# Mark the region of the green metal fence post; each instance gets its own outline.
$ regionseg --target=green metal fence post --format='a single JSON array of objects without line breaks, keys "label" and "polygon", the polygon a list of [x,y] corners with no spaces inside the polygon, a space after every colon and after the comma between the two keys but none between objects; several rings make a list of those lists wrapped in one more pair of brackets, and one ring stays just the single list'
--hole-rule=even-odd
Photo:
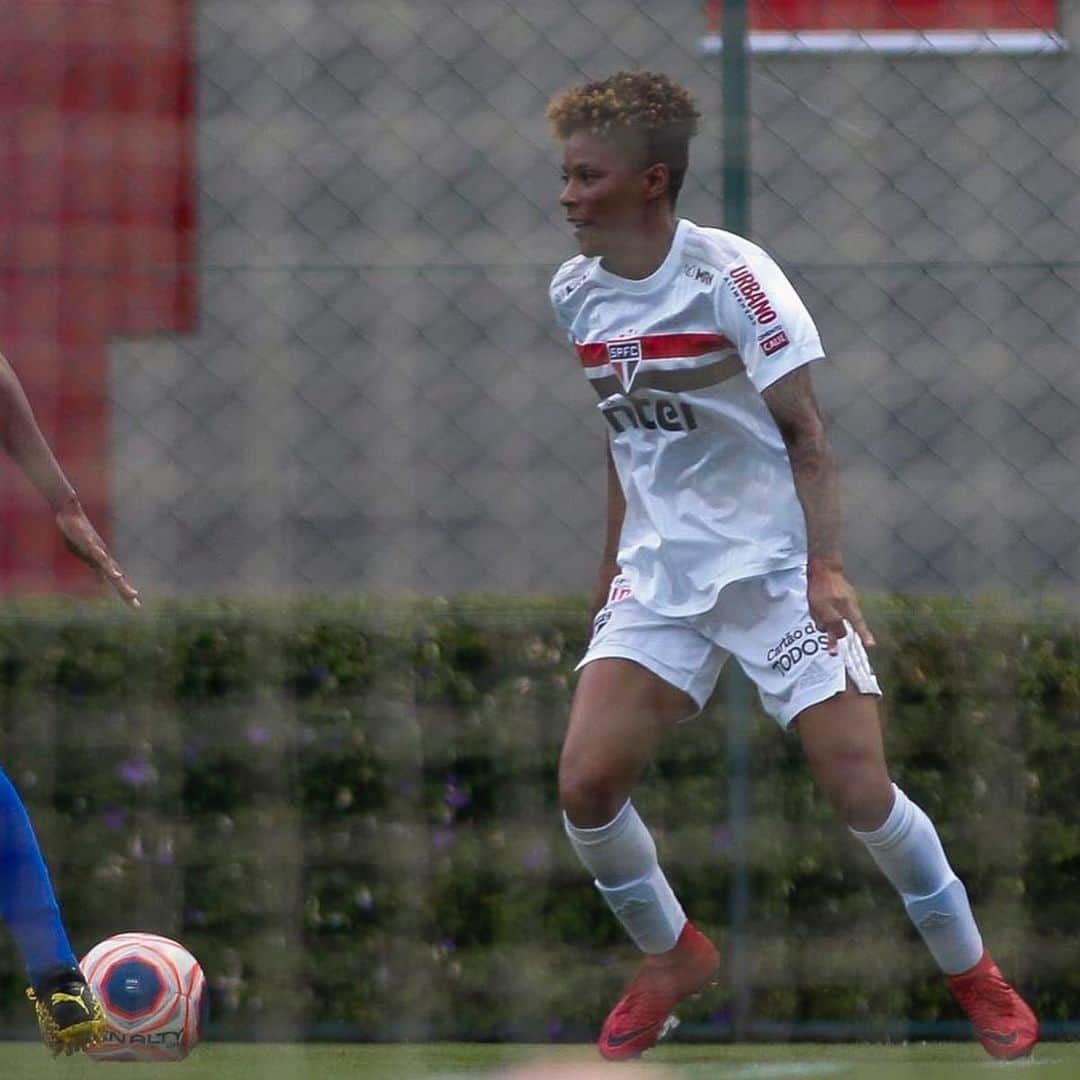
[{"label": "green metal fence post", "polygon": [[[725,701],[728,724],[727,743],[732,872],[729,900],[729,918],[731,935],[730,980],[732,995],[731,1020],[734,1039],[746,1038],[751,1020],[752,1000],[749,977],[750,955],[749,928],[751,908],[751,889],[748,863],[750,851],[750,768],[748,741],[752,692],[747,676],[735,665],[730,665],[725,684]],[[724,0],[722,26],[723,164],[723,220],[726,228],[743,236],[750,232],[750,193],[749,182],[750,136],[749,67],[746,0]]]},{"label": "green metal fence post", "polygon": [[749,184],[750,138],[749,62],[746,0],[724,0],[722,27],[723,45],[722,49],[723,175],[723,218],[726,229],[746,236],[750,229],[750,201]]}]

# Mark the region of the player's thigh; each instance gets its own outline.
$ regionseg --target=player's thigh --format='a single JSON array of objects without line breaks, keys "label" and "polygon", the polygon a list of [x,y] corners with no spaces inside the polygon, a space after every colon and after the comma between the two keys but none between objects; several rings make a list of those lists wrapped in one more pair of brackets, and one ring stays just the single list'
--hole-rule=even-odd
[{"label": "player's thigh", "polygon": [[578,759],[594,757],[648,761],[663,735],[678,723],[699,711],[698,705],[688,693],[672,685],[637,661],[613,657],[594,660],[584,668],[574,695],[562,756]]},{"label": "player's thigh", "polygon": [[873,827],[886,817],[893,798],[884,760],[879,713],[880,688],[864,647],[850,627],[836,654],[829,654],[827,636],[816,627],[808,609],[805,569],[800,567],[738,582],[722,591],[713,628],[718,640],[729,649],[758,688],[764,709],[784,728],[799,732],[811,767],[821,787],[846,822],[857,828]]},{"label": "player's thigh", "polygon": [[695,619],[657,614],[636,601],[628,578],[620,575],[613,580],[606,605],[596,616],[591,640],[577,669],[582,672],[574,697],[559,769],[560,798],[572,821],[583,828],[606,823],[621,806],[651,758],[661,738],[672,726],[701,710],[711,694],[727,654],[702,632]]},{"label": "player's thigh", "polygon": [[844,691],[805,709],[795,718],[794,727],[800,738],[808,763],[820,786],[845,822],[855,829],[872,830],[884,823],[892,806],[893,794],[884,751],[883,726],[878,698],[862,693],[850,683]]}]

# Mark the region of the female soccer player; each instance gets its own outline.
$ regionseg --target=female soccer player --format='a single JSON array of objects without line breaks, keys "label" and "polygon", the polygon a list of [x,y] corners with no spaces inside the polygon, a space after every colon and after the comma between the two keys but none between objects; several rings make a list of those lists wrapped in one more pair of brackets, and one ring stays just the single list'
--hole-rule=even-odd
[{"label": "female soccer player", "polygon": [[[104,1034],[105,1022],[100,1005],[80,972],[38,842],[22,800],[4,772],[0,769],[0,914],[14,936],[32,985],[26,993],[33,1003],[44,1041],[54,1054],[75,1052]],[[20,382],[7,360],[0,354],[0,443],[54,510],[57,526],[67,546],[132,607],[139,608],[139,596],[109,553],[83,511],[78,498],[41,433]]]},{"label": "female soccer player", "polygon": [[598,1049],[609,1060],[638,1056],[667,1032],[673,1007],[712,980],[719,961],[715,946],[690,923],[659,865],[654,841],[629,796],[664,733],[705,705],[730,654],[756,683],[765,711],[799,736],[811,769],[830,803],[889,878],[989,1054],[1006,1059],[1030,1053],[1037,1039],[1037,1021],[986,952],[964,891],[926,814],[890,781],[884,757],[877,682],[864,647],[874,644],[842,565],[836,471],[812,388],[810,366],[824,356],[815,324],[787,279],[764,251],[740,236],[675,217],[675,208],[699,114],[688,91],[662,74],[624,72],[563,92],[546,112],[563,150],[563,205],[581,251],[557,270],[549,290],[556,317],[576,349],[608,430],[607,542],[595,595],[593,635],[585,653],[560,760],[559,787],[566,833],[606,902],[646,957],[603,1026]]}]

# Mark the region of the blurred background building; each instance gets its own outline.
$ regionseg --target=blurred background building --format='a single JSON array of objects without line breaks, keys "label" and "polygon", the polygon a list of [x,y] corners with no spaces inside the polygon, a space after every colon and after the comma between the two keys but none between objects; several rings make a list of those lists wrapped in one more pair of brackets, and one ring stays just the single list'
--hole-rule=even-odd
[{"label": "blurred background building", "polygon": [[[18,180],[5,204],[6,272],[4,343],[94,507],[106,507],[120,557],[147,592],[287,589],[580,591],[591,582],[601,539],[603,433],[573,355],[551,325],[545,284],[572,247],[559,206],[558,149],[548,139],[543,106],[562,87],[624,67],[662,68],[691,86],[706,114],[680,211],[697,222],[721,224],[721,59],[700,49],[707,18],[698,0],[509,3],[504,0],[154,0],[148,3],[5,0],[24,49],[5,77],[9,152]],[[1080,564],[1080,388],[1076,368],[1080,73],[1073,53],[1051,48],[1039,55],[755,55],[752,62],[751,234],[784,265],[817,319],[831,360],[818,379],[843,477],[851,576],[866,590],[1071,592]],[[42,519],[8,556],[8,580],[41,585],[41,546],[54,543]],[[1076,36],[1074,5],[1062,5],[1064,39]],[[25,515],[17,484],[3,505]]]}]

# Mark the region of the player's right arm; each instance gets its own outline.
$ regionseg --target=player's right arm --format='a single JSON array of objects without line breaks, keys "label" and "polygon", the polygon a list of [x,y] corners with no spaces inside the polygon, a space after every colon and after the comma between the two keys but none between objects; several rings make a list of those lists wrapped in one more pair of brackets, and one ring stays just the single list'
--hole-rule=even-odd
[{"label": "player's right arm", "polygon": [[614,463],[609,443],[606,448],[607,482],[606,511],[606,532],[604,552],[592,599],[589,619],[594,619],[596,615],[606,603],[612,580],[620,571],[618,563],[618,552],[626,505],[624,495]]},{"label": "player's right arm", "polygon": [[55,515],[56,523],[69,549],[92,569],[101,581],[112,586],[126,603],[135,608],[140,606],[137,590],[128,582],[83,511],[76,492],[64,473],[38,425],[27,397],[15,372],[6,358],[0,355],[0,444],[49,504]]},{"label": "player's right arm", "polygon": [[[597,614],[606,603],[612,580],[620,571],[617,559],[625,511],[625,498],[614,463],[609,442],[606,446],[606,532],[603,556],[591,599],[589,620],[594,620]],[[575,344],[575,337],[571,327],[580,297],[579,291],[588,278],[589,260],[579,255],[568,260],[559,267],[552,279],[549,289],[549,298],[556,321],[571,343]]]}]

